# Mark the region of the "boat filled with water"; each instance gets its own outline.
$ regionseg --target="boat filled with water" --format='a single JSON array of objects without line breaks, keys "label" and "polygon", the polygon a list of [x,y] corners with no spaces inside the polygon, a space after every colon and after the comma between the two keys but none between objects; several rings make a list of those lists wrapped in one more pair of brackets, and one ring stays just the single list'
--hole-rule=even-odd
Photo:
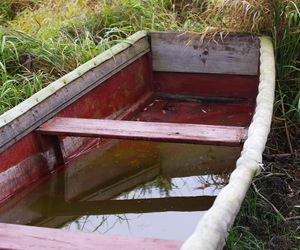
[{"label": "boat filled with water", "polygon": [[[94,249],[100,246],[104,249],[140,249],[141,245],[147,249],[178,249],[185,239],[169,240],[119,236],[111,236],[66,232],[61,229],[49,229],[44,227],[61,227],[80,215],[97,214],[115,214],[163,211],[201,211],[209,209],[193,234],[183,246],[184,249],[214,249],[223,245],[227,230],[231,225],[253,177],[261,165],[261,154],[264,147],[270,126],[274,93],[274,61],[272,45],[268,38],[241,34],[216,35],[209,38],[197,33],[148,32],[140,31],[54,82],[17,106],[0,116],[0,240],[0,247],[13,248],[32,246],[36,248]],[[230,174],[235,169],[227,185],[217,198],[213,195],[182,197],[170,197],[143,199],[124,199],[125,192],[160,176],[167,178],[183,178],[190,176]],[[221,206],[223,211],[218,219],[214,215],[219,214]],[[215,233],[215,242],[211,243],[210,239]],[[56,198],[50,202],[43,197]],[[206,236],[201,230],[207,230]]]}]

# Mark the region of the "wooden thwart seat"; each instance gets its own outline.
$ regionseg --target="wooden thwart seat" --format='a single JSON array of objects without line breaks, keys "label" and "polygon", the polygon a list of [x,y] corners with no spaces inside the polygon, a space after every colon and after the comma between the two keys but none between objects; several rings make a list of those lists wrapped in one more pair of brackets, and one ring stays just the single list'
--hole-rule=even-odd
[{"label": "wooden thwart seat", "polygon": [[246,137],[247,131],[244,127],[228,126],[200,125],[191,124],[169,123],[114,120],[96,119],[70,118],[58,117],[50,120],[37,129],[37,131],[43,134],[62,136],[93,137],[99,137],[117,139],[145,140],[166,142],[189,143],[198,143],[220,145],[238,146]]}]

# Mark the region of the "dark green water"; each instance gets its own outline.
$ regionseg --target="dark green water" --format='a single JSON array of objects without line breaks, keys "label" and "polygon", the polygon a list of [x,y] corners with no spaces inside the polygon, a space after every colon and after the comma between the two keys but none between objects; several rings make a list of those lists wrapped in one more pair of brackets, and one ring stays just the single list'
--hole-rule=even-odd
[{"label": "dark green water", "polygon": [[239,148],[196,145],[114,140],[69,163],[64,170],[54,174],[46,182],[30,187],[0,208],[0,222],[62,228],[68,230],[104,233],[108,234],[151,237],[163,239],[172,239],[183,240],[192,232],[200,218],[211,205],[215,197],[227,181],[228,175],[234,166],[239,153]]}]

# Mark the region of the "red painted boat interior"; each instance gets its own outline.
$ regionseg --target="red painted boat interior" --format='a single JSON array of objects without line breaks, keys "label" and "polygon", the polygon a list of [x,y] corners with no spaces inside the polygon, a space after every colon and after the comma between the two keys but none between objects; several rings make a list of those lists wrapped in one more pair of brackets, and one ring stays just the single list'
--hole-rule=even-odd
[{"label": "red painted boat interior", "polygon": [[250,101],[255,101],[258,91],[258,77],[256,76],[213,74],[182,73],[166,72],[154,72],[153,77],[153,81],[157,92],[170,94],[177,95],[219,97],[230,97],[241,98]]},{"label": "red painted boat interior", "polygon": [[135,119],[143,121],[152,122],[186,123],[191,124],[221,125],[228,126],[241,126],[245,127],[250,123],[255,105],[253,102],[219,102],[205,101],[201,102],[169,100],[167,99],[157,98],[150,103],[140,112],[136,115]]},{"label": "red painted boat interior", "polygon": [[[144,55],[123,69],[57,114],[57,117],[69,117],[101,119],[116,119],[157,122],[199,124],[247,127],[251,121],[255,106],[255,100],[258,89],[258,76],[226,75],[216,75],[191,73],[153,72],[151,66],[151,57],[149,53]],[[60,160],[57,153],[57,145],[34,130],[5,151],[0,154],[0,203],[4,201],[23,188],[38,180],[42,177],[52,172],[59,167]],[[94,147],[99,143],[99,139],[60,136],[60,149],[66,162]]]}]

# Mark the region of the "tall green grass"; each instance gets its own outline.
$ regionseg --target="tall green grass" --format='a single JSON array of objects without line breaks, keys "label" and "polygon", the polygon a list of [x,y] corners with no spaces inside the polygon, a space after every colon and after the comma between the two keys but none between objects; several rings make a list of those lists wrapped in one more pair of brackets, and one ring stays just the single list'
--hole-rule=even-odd
[{"label": "tall green grass", "polygon": [[298,119],[300,118],[297,108],[300,98],[300,10],[299,12],[300,5],[300,1],[292,1],[286,2],[276,1],[272,34],[273,39],[275,46],[277,65],[277,78],[279,82],[280,91],[281,91],[290,98],[292,102],[288,103],[287,111],[288,113],[297,111],[296,115]]},{"label": "tall green grass", "polygon": [[268,35],[272,37],[275,49],[277,78],[276,99],[272,135],[273,141],[269,140],[269,148],[272,153],[290,153],[294,154],[299,148],[298,144],[300,124],[300,10],[300,0],[248,0],[244,1],[236,0],[213,0],[209,2],[206,14],[207,32],[215,32],[219,31],[226,32],[246,32],[248,33]]},{"label": "tall green grass", "polygon": [[4,24],[9,21],[15,18],[16,15],[21,12],[27,8],[35,9],[42,0],[1,0],[0,5],[0,24]]}]

